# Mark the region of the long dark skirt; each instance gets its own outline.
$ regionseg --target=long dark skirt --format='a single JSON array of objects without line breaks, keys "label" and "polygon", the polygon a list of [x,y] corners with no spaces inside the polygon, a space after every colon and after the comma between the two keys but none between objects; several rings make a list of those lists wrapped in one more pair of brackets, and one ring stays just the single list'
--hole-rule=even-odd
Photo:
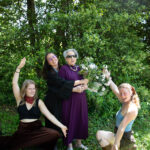
[{"label": "long dark skirt", "polygon": [[24,148],[36,146],[40,146],[43,150],[52,150],[54,147],[57,141],[57,140],[60,136],[59,132],[55,130],[48,128],[42,126],[41,121],[38,120],[30,123],[24,123],[20,122],[19,125],[18,130],[11,136],[0,136],[0,150],[19,150],[20,148]]}]

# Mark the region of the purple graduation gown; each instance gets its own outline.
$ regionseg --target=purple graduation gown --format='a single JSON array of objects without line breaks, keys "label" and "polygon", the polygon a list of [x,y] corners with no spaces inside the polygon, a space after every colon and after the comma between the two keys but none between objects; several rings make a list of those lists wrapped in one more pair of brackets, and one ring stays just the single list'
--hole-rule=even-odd
[{"label": "purple graduation gown", "polygon": [[[70,98],[63,100],[62,105],[62,123],[68,127],[68,131],[67,138],[64,139],[65,146],[66,145],[67,145],[73,141],[73,139],[86,139],[88,136],[88,110],[85,92],[81,93],[73,93],[72,91],[72,96],[71,94]],[[63,66],[62,66],[59,72],[59,75],[63,78],[67,80],[79,80],[83,78],[78,74],[78,71],[81,69],[78,67],[77,71],[74,71],[70,69],[69,65],[65,65]]]}]

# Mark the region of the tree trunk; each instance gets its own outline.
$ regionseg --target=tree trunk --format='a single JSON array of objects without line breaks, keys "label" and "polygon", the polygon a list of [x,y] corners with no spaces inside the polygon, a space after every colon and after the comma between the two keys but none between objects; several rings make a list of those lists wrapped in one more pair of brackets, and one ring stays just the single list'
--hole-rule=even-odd
[{"label": "tree trunk", "polygon": [[30,44],[33,48],[35,45],[36,38],[35,40],[36,35],[35,37],[36,32],[34,27],[37,21],[36,22],[36,18],[35,7],[34,0],[27,0],[27,16],[29,27],[29,32],[30,40]]}]

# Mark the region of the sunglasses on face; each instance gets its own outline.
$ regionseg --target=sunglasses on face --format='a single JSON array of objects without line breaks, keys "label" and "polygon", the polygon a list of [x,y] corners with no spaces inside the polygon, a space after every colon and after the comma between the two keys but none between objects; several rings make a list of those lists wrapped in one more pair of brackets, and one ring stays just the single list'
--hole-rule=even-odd
[{"label": "sunglasses on face", "polygon": [[77,55],[67,55],[66,58],[77,58]]},{"label": "sunglasses on face", "polygon": [[50,61],[51,61],[56,58],[58,58],[54,55],[51,57],[47,59]]}]

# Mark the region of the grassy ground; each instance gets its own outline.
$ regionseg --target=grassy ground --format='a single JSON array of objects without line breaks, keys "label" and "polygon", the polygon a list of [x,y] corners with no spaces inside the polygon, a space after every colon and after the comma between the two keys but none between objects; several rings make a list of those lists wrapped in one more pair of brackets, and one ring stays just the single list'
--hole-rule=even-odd
[{"label": "grassy ground", "polygon": [[[100,129],[106,130],[113,131],[114,126],[115,118],[103,118],[102,120],[102,117],[96,113],[90,113],[89,116],[89,137],[82,143],[88,146],[89,150],[100,150],[100,148],[96,140],[95,135],[97,130]],[[149,130],[150,128],[150,120],[149,116],[147,117],[145,117],[137,118],[134,124],[133,128],[135,133],[134,134],[137,141],[138,149],[139,150],[149,150],[150,148],[150,142],[149,144],[150,134]],[[12,135],[16,130],[19,122],[17,112],[16,107],[10,106],[0,106],[0,119],[3,135]],[[61,138],[58,143],[58,150],[65,150],[65,149],[62,143],[62,142]],[[79,149],[74,149],[77,150]]]}]

